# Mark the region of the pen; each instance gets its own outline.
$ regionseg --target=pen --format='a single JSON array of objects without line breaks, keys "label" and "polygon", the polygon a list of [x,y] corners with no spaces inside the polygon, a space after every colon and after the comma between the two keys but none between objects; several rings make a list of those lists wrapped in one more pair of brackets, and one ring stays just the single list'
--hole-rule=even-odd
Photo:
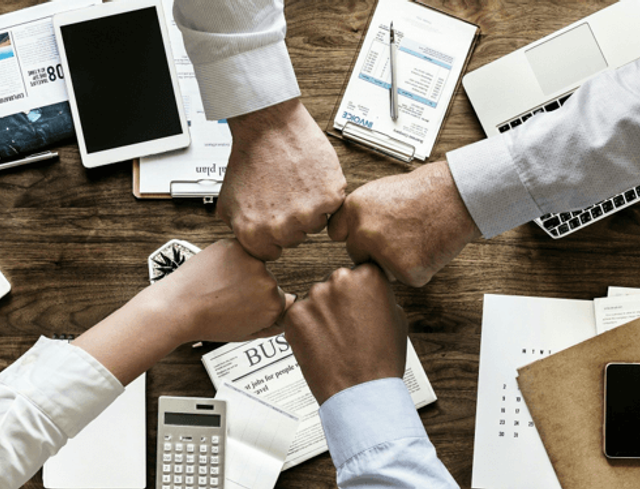
[{"label": "pen", "polygon": [[398,101],[396,73],[395,44],[395,33],[393,27],[393,21],[390,22],[390,40],[389,44],[390,52],[390,67],[391,81],[390,104],[390,115],[392,120],[395,121],[398,119]]},{"label": "pen", "polygon": [[19,160],[6,163],[0,163],[0,170],[4,170],[45,160],[53,159],[59,156],[57,152],[46,151],[41,153],[34,154]]}]

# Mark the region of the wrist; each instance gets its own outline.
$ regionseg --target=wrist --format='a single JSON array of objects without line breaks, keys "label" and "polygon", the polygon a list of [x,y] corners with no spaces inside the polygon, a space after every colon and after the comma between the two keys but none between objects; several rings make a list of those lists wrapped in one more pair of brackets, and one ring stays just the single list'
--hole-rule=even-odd
[{"label": "wrist", "polygon": [[425,181],[419,184],[425,194],[425,202],[429,201],[429,194],[434,193],[441,194],[437,197],[441,204],[441,208],[448,214],[447,218],[450,222],[450,230],[469,242],[480,237],[482,234],[475,222],[462,197],[451,172],[448,162],[445,159],[437,162],[426,165],[415,171],[425,173]]},{"label": "wrist", "polygon": [[228,119],[228,123],[234,139],[249,143],[255,142],[266,134],[277,133],[285,131],[289,127],[294,126],[302,122],[306,111],[299,98],[294,98],[260,110]]},{"label": "wrist", "polygon": [[161,332],[166,348],[174,349],[183,344],[192,341],[190,330],[190,319],[188,315],[180,313],[181,308],[175,306],[177,299],[161,281],[143,290],[123,307],[129,309],[128,313],[140,318],[148,333]]}]

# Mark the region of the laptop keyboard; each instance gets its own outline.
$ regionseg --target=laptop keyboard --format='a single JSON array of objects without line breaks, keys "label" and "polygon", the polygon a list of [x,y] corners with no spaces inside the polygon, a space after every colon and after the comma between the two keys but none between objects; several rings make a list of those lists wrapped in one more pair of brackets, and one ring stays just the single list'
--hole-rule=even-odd
[{"label": "laptop keyboard", "polygon": [[[637,186],[581,210],[546,214],[534,220],[545,232],[555,239],[566,236],[615,212],[640,201],[640,186]],[[521,125],[534,116],[546,112],[550,112],[559,108],[569,99],[572,93],[568,93],[533,110],[503,124],[498,129],[502,134]]]}]

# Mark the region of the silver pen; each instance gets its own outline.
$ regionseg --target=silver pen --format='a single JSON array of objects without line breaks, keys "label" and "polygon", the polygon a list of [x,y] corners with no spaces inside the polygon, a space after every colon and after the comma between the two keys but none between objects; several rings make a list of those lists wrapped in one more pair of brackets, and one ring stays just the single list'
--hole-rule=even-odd
[{"label": "silver pen", "polygon": [[395,33],[393,27],[393,21],[390,22],[390,39],[389,43],[390,53],[390,72],[391,76],[390,107],[390,115],[393,121],[398,120],[398,92],[397,87],[395,41]]},{"label": "silver pen", "polygon": [[0,163],[0,170],[4,170],[41,161],[52,159],[58,157],[58,153],[56,152],[47,151],[40,153],[34,154],[19,160],[14,161],[5,163]]}]

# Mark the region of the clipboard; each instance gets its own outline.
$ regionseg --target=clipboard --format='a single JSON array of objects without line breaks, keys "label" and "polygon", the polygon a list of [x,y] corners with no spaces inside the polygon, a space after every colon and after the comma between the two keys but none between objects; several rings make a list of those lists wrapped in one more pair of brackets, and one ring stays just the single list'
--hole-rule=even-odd
[{"label": "clipboard", "polygon": [[[434,147],[461,81],[480,33],[480,26],[430,6],[419,0],[377,0],[369,16],[364,34],[360,40],[349,70],[349,76],[344,83],[326,129],[327,134],[355,143],[366,148],[407,163],[415,159],[426,160]],[[418,11],[416,5],[429,13],[429,20],[436,19],[448,26],[458,26],[464,34],[460,52],[464,52],[464,59],[459,56],[446,68],[446,54],[429,48],[429,33],[425,22],[426,34],[420,36],[422,43],[414,41],[410,36],[416,36],[417,27],[408,28],[404,17]],[[392,123],[389,113],[390,89],[388,66],[389,46],[389,22],[394,21],[394,30],[398,39],[395,45],[398,52],[404,53],[404,67],[400,65],[397,75],[399,80],[398,93],[401,107],[400,115],[391,131],[385,119]],[[453,78],[448,76],[442,90],[435,91],[439,77],[435,79],[430,95],[424,97],[419,82],[426,82],[427,76],[420,80],[411,80],[413,87],[408,86],[407,69],[419,70],[406,63],[414,57],[417,64],[431,63],[442,68],[448,69]],[[429,134],[428,144],[416,133],[406,133],[404,127],[413,123],[411,114],[422,105],[426,114],[432,109],[439,109],[434,124],[425,123],[424,127]],[[349,91],[350,84],[369,82],[377,91],[370,89],[370,106],[364,110]],[[366,116],[376,113],[377,121]],[[408,32],[405,46],[403,28]],[[356,69],[360,71],[357,79],[353,76]],[[440,44],[449,33],[439,37]],[[367,85],[357,85],[366,89]],[[349,106],[353,110],[344,110]],[[350,97],[345,103],[345,96]],[[395,13],[386,15],[390,11]]]},{"label": "clipboard", "polygon": [[168,193],[142,193],[140,183],[140,161],[137,159],[133,161],[133,193],[136,198],[141,199],[168,199],[189,198],[202,199],[204,204],[212,204],[219,195],[223,182],[223,178],[204,178],[196,180],[172,180],[168,181],[169,189]]}]

